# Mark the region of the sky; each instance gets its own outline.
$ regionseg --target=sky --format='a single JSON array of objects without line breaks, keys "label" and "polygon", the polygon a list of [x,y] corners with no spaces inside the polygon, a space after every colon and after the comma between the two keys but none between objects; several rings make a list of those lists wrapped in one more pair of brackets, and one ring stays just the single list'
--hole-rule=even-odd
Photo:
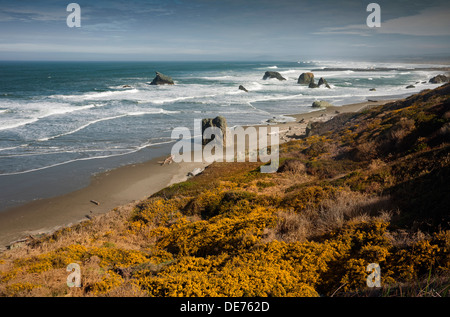
[{"label": "sky", "polygon": [[[177,0],[132,0],[128,1],[104,0],[47,0],[43,1],[17,0],[0,0],[0,60],[88,60],[103,61],[216,60],[289,60],[294,61],[347,59],[351,60],[418,59],[450,59],[450,0],[407,0],[377,1],[380,6],[381,27],[369,28],[366,22],[368,16],[367,5],[373,1],[349,0]],[[66,20],[70,13],[65,8],[73,1],[81,7],[81,27],[68,27]]]}]

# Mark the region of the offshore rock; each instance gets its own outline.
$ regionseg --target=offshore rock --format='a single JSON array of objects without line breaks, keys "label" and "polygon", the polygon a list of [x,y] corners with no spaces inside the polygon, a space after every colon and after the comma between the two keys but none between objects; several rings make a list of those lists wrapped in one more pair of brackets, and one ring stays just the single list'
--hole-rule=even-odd
[{"label": "offshore rock", "polygon": [[247,92],[249,91],[243,86],[241,85],[240,84],[239,89],[244,91]]},{"label": "offshore rock", "polygon": [[442,83],[449,82],[450,80],[450,78],[442,74],[440,74],[434,77],[429,80],[429,83]]},{"label": "offshore rock", "polygon": [[275,78],[281,81],[286,80],[280,73],[272,71],[266,71],[263,77],[263,80],[265,80],[269,78]]},{"label": "offshore rock", "polygon": [[314,82],[314,74],[310,72],[306,72],[301,74],[298,79],[298,84],[308,85],[312,82]]},{"label": "offshore rock", "polygon": [[325,85],[327,89],[328,88],[331,88],[325,79],[324,80],[322,76],[319,80],[318,85],[319,88],[321,85]]},{"label": "offshore rock", "polygon": [[313,78],[311,82],[310,82],[308,87],[311,88],[318,88],[318,85],[314,83],[314,79]]},{"label": "offshore rock", "polygon": [[156,72],[156,76],[150,84],[151,85],[162,85],[166,84],[170,85],[174,85],[174,83],[171,77],[170,77],[158,72]]}]

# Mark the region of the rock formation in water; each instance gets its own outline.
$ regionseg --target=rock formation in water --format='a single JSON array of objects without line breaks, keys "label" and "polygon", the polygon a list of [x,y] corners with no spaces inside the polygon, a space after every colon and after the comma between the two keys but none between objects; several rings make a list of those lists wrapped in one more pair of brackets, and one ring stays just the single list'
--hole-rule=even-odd
[{"label": "rock formation in water", "polygon": [[156,76],[150,84],[151,85],[162,85],[166,84],[170,85],[174,85],[174,83],[171,77],[170,77],[158,72],[156,72]]},{"label": "rock formation in water", "polygon": [[310,72],[305,72],[307,73],[302,73],[299,77],[297,82],[299,83],[297,84],[308,85],[312,82],[314,82],[314,74]]},{"label": "rock formation in water", "polygon": [[450,81],[450,78],[442,74],[440,74],[434,77],[429,80],[429,83],[445,83]]},{"label": "rock formation in water", "polygon": [[263,77],[263,81],[264,80],[271,78],[275,78],[281,81],[286,80],[280,73],[272,71],[266,71]]}]

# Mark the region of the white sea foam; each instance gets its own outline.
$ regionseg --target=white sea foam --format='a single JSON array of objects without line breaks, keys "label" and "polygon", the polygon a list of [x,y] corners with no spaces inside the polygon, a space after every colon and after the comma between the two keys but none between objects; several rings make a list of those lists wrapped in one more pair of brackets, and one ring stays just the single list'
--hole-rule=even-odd
[{"label": "white sea foam", "polygon": [[[23,171],[7,173],[0,174],[0,178],[2,176],[17,175],[29,173],[43,170],[71,163],[81,161],[85,161],[97,159],[102,159],[120,156],[128,155],[139,151],[145,148],[153,146],[167,144],[175,142],[172,140],[170,141],[161,142],[153,143],[146,143],[142,145],[138,146],[131,150],[122,153],[110,155],[103,155],[91,157],[75,159],[57,163],[37,168],[27,170]],[[109,151],[108,149],[103,151]]]},{"label": "white sea foam", "polygon": [[151,114],[170,114],[179,113],[179,111],[169,111],[161,109],[152,109],[152,110],[133,112],[126,113],[114,116],[103,118],[97,119],[89,122],[73,130],[56,135],[42,138],[41,138],[36,141],[43,142],[47,141],[68,135],[70,135],[85,129],[90,126],[100,122],[109,121],[125,117],[132,116],[139,116]]},{"label": "white sea foam", "polygon": [[198,78],[209,80],[224,80],[236,78],[233,76],[227,75],[225,76],[208,76],[200,77]]},{"label": "white sea foam", "polygon": [[16,128],[31,124],[48,117],[56,115],[61,115],[84,110],[96,107],[98,105],[93,104],[82,106],[73,106],[69,104],[65,103],[39,102],[26,104],[14,103],[13,102],[12,109],[8,110],[13,113],[17,113],[22,116],[15,118],[8,118],[8,122],[0,122],[0,130],[7,130]]},{"label": "white sea foam", "polygon": [[21,145],[12,147],[0,148],[0,151],[3,151],[15,149],[28,146],[28,144],[25,144]]},{"label": "white sea foam", "polygon": [[73,101],[98,100],[113,100],[128,99],[129,96],[139,92],[139,90],[135,88],[131,89],[115,90],[108,91],[98,92],[91,92],[83,94],[65,95],[53,95],[49,97],[51,98],[60,99],[64,100]]}]

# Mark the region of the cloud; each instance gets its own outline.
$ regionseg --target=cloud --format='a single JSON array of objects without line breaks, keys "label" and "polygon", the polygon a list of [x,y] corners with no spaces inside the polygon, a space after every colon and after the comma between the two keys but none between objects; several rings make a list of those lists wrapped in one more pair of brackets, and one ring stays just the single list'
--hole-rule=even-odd
[{"label": "cloud", "polygon": [[11,8],[3,9],[0,13],[0,22],[20,21],[21,22],[44,21],[56,21],[65,20],[67,13],[64,6],[64,9],[51,11],[47,9],[40,11],[35,8],[31,9],[23,8]]},{"label": "cloud", "polygon": [[390,34],[397,34],[421,36],[450,36],[450,7],[435,7],[433,8],[426,9],[415,15],[396,18],[382,22],[381,27],[378,31],[379,33]]},{"label": "cloud", "polygon": [[353,35],[366,36],[370,36],[367,25],[359,24],[351,24],[353,25],[349,25],[341,27],[328,27],[322,28],[318,31],[312,33],[314,34],[319,35],[332,35],[336,34]]},{"label": "cloud", "polygon": [[329,27],[323,28],[313,34],[321,35],[344,34],[350,35],[369,36],[375,34],[397,34],[415,36],[450,36],[450,7],[435,7],[422,10],[419,14],[395,18],[383,21],[383,8],[381,8],[381,27],[377,28],[370,28],[364,24],[355,24],[339,27]]}]

